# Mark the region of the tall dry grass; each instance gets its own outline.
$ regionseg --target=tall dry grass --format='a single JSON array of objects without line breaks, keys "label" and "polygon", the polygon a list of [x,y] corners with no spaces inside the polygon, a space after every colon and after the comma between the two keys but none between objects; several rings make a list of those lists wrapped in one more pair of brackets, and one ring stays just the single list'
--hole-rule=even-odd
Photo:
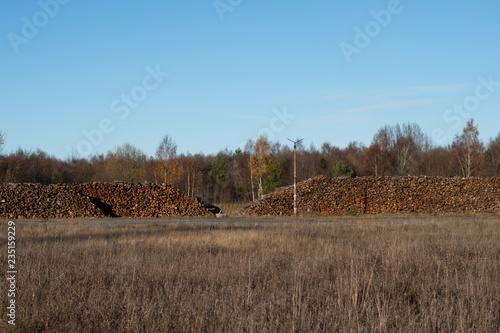
[{"label": "tall dry grass", "polygon": [[[345,223],[328,224],[244,223],[214,225],[180,223],[122,227],[90,225],[17,225],[18,245],[18,292],[17,329],[21,332],[388,332],[499,332],[500,326],[500,222],[479,220],[465,222],[420,223],[406,224]],[[1,317],[5,322],[6,280],[1,279]],[[6,263],[6,249],[0,252],[0,262]],[[1,248],[5,249],[5,236]]]}]

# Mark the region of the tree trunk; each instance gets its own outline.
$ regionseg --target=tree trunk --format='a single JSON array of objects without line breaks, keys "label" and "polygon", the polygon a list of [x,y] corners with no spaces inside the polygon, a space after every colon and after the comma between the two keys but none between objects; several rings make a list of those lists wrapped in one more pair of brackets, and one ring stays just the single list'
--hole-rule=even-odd
[{"label": "tree trunk", "polygon": [[254,185],[253,179],[253,175],[251,172],[251,185],[252,199],[253,203],[255,200]]}]

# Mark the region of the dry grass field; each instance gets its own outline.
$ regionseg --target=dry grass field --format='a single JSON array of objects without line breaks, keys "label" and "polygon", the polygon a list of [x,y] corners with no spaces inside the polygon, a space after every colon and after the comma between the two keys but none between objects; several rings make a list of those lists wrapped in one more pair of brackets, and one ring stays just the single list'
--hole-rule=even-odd
[{"label": "dry grass field", "polygon": [[[77,223],[16,223],[18,276],[17,323],[16,332],[307,332],[500,332],[500,218],[450,218],[386,224],[370,218],[351,218],[331,223],[239,220],[229,223],[148,222],[141,225],[103,225],[91,220]],[[11,330],[6,326],[7,282],[3,277],[0,281],[1,329]],[[2,222],[0,262],[4,268],[7,261],[6,241],[7,225]]]}]

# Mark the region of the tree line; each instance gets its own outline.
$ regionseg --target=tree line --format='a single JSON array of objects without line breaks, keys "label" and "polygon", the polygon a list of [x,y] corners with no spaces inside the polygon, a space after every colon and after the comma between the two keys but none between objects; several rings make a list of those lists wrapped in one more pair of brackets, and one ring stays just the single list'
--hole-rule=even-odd
[{"label": "tree line", "polygon": [[[249,140],[245,146],[234,151],[224,150],[215,155],[193,154],[178,154],[176,142],[167,134],[158,146],[155,156],[148,157],[143,151],[128,143],[122,145],[107,153],[84,158],[73,157],[64,160],[53,157],[41,150],[29,151],[20,149],[10,154],[0,155],[0,183],[39,183],[43,184],[62,183],[112,182],[116,181],[162,183],[172,184],[190,196],[201,198],[204,202],[246,202],[254,200],[276,188],[293,184],[293,149],[278,142],[272,142],[262,136],[255,142]],[[444,147],[435,145],[416,123],[399,124],[392,126],[386,125],[378,130],[369,146],[354,141],[344,148],[339,148],[326,141],[319,149],[313,146],[307,148],[300,142],[297,146],[297,177],[298,181],[321,175],[328,177],[349,176],[406,176],[483,177],[500,176],[500,134],[485,145],[480,139],[478,128],[471,119],[450,145]],[[6,137],[0,132],[0,151]]]}]

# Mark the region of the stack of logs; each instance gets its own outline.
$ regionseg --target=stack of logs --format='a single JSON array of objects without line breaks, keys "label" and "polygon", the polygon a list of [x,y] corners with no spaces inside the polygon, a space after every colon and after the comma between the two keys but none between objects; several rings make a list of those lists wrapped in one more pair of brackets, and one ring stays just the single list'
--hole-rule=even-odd
[{"label": "stack of logs", "polygon": [[61,218],[82,217],[104,217],[102,211],[92,203],[90,199],[71,191],[70,187],[63,185],[52,185],[44,186],[37,184],[9,184],[0,186],[0,218],[7,218],[11,219],[20,218],[52,218],[57,217]]},{"label": "stack of logs", "polygon": [[94,218],[107,216],[118,217],[155,217],[178,216],[213,216],[210,212],[199,204],[194,198],[185,195],[171,185],[150,185],[123,183],[95,183],[88,184],[64,185],[60,184],[43,186],[38,184],[12,184],[0,186],[0,218],[56,218],[87,217]]},{"label": "stack of logs", "polygon": [[[343,215],[353,211],[362,214],[411,213],[465,213],[496,212],[500,211],[500,178],[468,178],[412,177],[393,177],[327,178],[320,176],[297,184],[297,205],[299,214],[330,215]],[[269,194],[246,209],[243,213],[249,215],[293,215],[293,186],[287,186]]]},{"label": "stack of logs", "polygon": [[89,198],[96,202],[107,215],[123,217],[156,217],[179,216],[213,216],[210,212],[201,206],[195,199],[184,194],[181,191],[170,185],[118,183],[92,183],[94,184],[73,185],[73,191]]}]

